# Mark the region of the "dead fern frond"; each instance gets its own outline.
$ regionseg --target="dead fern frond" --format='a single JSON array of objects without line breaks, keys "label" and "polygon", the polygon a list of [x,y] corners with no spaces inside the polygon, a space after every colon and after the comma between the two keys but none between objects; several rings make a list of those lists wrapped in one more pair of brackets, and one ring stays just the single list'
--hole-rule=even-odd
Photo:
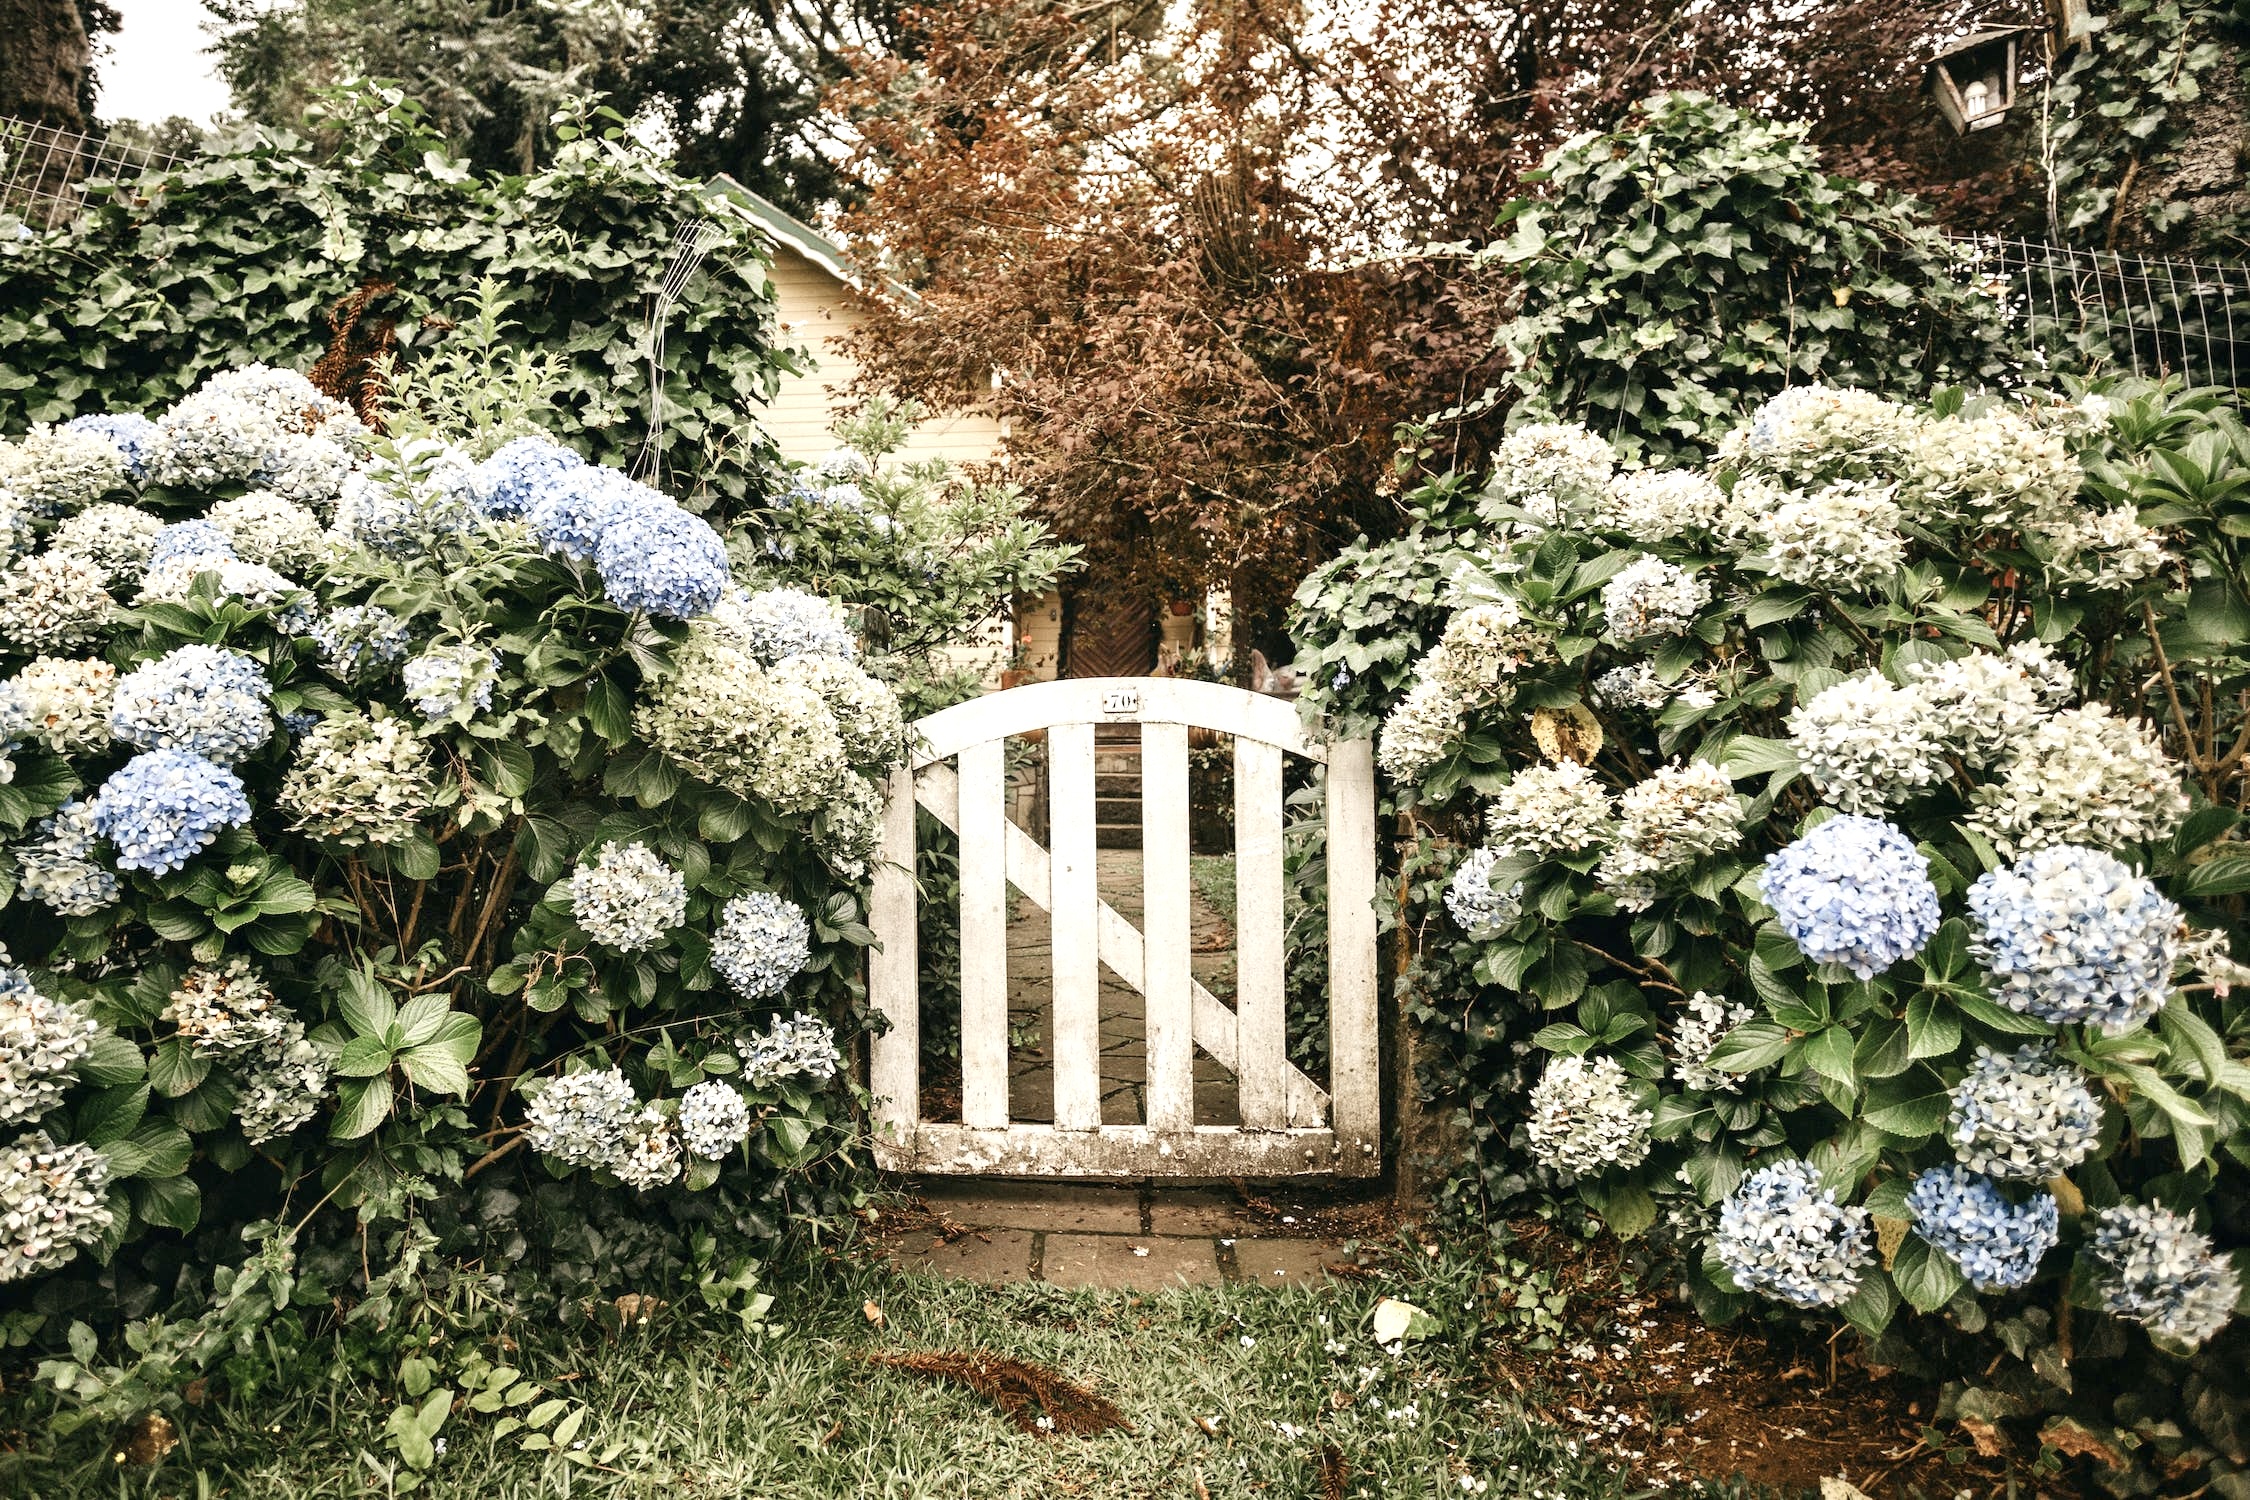
[{"label": "dead fern frond", "polygon": [[1319,1463],[1323,1500],[1344,1500],[1351,1471],[1340,1449],[1332,1443],[1322,1445],[1319,1454]]},{"label": "dead fern frond", "polygon": [[1004,1356],[967,1352],[935,1351],[920,1353],[871,1355],[871,1363],[961,1385],[993,1402],[1023,1432],[1035,1435],[1091,1435],[1113,1429],[1133,1431],[1132,1425],[1113,1403],[1053,1370]]}]

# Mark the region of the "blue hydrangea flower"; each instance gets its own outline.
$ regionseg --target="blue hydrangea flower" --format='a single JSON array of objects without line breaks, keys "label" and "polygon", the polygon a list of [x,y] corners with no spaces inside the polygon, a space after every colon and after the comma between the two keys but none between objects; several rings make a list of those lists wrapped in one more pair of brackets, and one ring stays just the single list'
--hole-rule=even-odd
[{"label": "blue hydrangea flower", "polygon": [[141,665],[119,679],[109,713],[109,730],[117,739],[143,749],[179,749],[221,764],[232,764],[248,757],[271,739],[275,725],[268,707],[273,688],[256,661],[238,650],[191,643]]},{"label": "blue hydrangea flower", "polygon": [[734,897],[723,910],[719,926],[711,941],[711,966],[748,1000],[766,1000],[778,995],[810,959],[810,926],[801,908],[784,897],[754,890]]},{"label": "blue hydrangea flower", "polygon": [[146,478],[145,460],[150,441],[156,430],[156,424],[147,417],[133,413],[93,414],[74,418],[63,424],[63,431],[98,436],[110,442],[123,457],[128,475],[137,481]]},{"label": "blue hydrangea flower", "polygon": [[527,436],[511,440],[473,468],[470,479],[470,491],[477,506],[487,516],[498,519],[522,518],[558,477],[587,466],[579,453],[544,436]]},{"label": "blue hydrangea flower", "polygon": [[2167,1002],[2181,912],[2148,881],[2109,853],[2065,843],[2029,853],[2010,866],[1983,874],[1966,897],[1979,928],[1971,950],[1992,972],[1994,998],[2011,1009],[2054,1024],[2090,1024],[2114,1035],[2151,1019]]},{"label": "blue hydrangea flower", "polygon": [[498,653],[490,647],[474,644],[432,646],[406,664],[403,674],[404,688],[428,723],[465,722],[490,708],[500,661]]},{"label": "blue hydrangea flower", "polygon": [[350,683],[377,677],[404,659],[411,638],[407,626],[392,611],[377,605],[350,605],[333,610],[314,625],[310,632],[324,667],[340,681]]},{"label": "blue hydrangea flower", "polygon": [[1986,1292],[2023,1287],[2033,1279],[2043,1258],[2059,1241],[2058,1205],[2052,1194],[2040,1190],[2018,1204],[2003,1196],[1994,1180],[1952,1164],[1929,1168],[1917,1178],[1905,1201],[1917,1233],[1932,1247],[1954,1262],[1975,1289]]},{"label": "blue hydrangea flower", "polygon": [[622,608],[681,621],[708,613],[722,596],[728,583],[727,558],[721,538],[706,522],[669,501],[658,500],[622,505],[611,514],[596,553],[596,565],[610,600]]},{"label": "blue hydrangea flower", "polygon": [[1504,891],[1495,887],[1491,877],[1492,868],[1502,854],[1498,849],[1487,847],[1471,851],[1457,868],[1444,895],[1446,910],[1471,938],[1482,941],[1498,936],[1517,920],[1522,910],[1520,881]]},{"label": "blue hydrangea flower", "polygon": [[2104,1310],[2141,1323],[2157,1335],[2191,1346],[2201,1345],[2226,1325],[2241,1294],[2240,1279],[2232,1264],[2188,1218],[2158,1205],[2122,1204],[2101,1211],[2087,1248],[2096,1268],[2095,1286]]},{"label": "blue hydrangea flower", "polygon": [[1870,1216],[1864,1207],[1840,1205],[1812,1166],[1801,1161],[1783,1161],[1749,1174],[1724,1201],[1710,1248],[1740,1289],[1806,1308],[1834,1307],[1850,1299],[1875,1256]]},{"label": "blue hydrangea flower", "polygon": [[247,823],[252,813],[242,781],[231,770],[183,749],[155,749],[136,756],[111,776],[94,801],[95,829],[117,849],[118,868],[160,874],[176,871],[217,838],[221,831]]},{"label": "blue hydrangea flower", "polygon": [[220,560],[235,560],[238,555],[228,534],[216,524],[207,520],[195,519],[167,525],[158,535],[146,566],[152,570],[176,559],[187,558]]},{"label": "blue hydrangea flower", "polygon": [[1768,859],[1760,878],[1763,897],[1784,930],[1812,962],[1843,964],[1864,981],[1920,950],[1937,931],[1942,919],[1936,888],[1928,876],[1928,862],[1900,830],[1880,820],[1845,814],[1826,821]]},{"label": "blue hydrangea flower", "polygon": [[670,503],[661,493],[607,466],[585,465],[556,473],[540,486],[525,515],[533,539],[548,551],[582,562],[594,559],[604,530],[621,510],[635,502]]}]

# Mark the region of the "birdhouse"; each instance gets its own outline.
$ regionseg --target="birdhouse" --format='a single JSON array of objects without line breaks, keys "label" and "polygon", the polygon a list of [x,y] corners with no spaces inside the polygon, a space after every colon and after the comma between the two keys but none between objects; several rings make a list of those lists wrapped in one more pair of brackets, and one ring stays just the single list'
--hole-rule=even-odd
[{"label": "birdhouse", "polygon": [[1927,63],[1928,81],[1939,108],[1957,135],[1998,125],[2014,102],[2020,40],[2026,28],[2005,28],[1977,32],[1952,45]]}]

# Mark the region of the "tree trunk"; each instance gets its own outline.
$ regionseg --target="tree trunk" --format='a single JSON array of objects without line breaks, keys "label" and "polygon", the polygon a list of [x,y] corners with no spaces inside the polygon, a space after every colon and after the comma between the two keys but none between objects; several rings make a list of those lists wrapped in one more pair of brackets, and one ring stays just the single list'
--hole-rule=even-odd
[{"label": "tree trunk", "polygon": [[90,44],[75,0],[0,0],[0,116],[32,121],[69,131],[83,131],[86,123],[81,110],[81,85],[91,65]]}]

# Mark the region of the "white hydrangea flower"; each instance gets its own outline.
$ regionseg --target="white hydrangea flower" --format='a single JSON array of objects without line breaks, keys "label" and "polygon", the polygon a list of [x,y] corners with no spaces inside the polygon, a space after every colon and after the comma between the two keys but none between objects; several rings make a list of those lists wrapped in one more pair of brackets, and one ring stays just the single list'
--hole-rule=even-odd
[{"label": "white hydrangea flower", "polygon": [[409,836],[434,795],[428,748],[402,719],[372,720],[356,713],[325,718],[297,740],[293,764],[276,797],[276,806],[293,819],[292,826],[313,836],[350,844],[393,844]]},{"label": "white hydrangea flower", "polygon": [[747,1033],[737,1038],[736,1049],[743,1062],[745,1079],[753,1088],[765,1088],[785,1078],[804,1077],[823,1084],[838,1073],[842,1061],[832,1029],[821,1019],[799,1012],[786,1019],[776,1017],[763,1033]]},{"label": "white hydrangea flower", "polygon": [[707,1080],[690,1087],[682,1097],[676,1120],[679,1139],[689,1154],[708,1160],[724,1159],[747,1139],[753,1124],[748,1104],[734,1085],[718,1080]]},{"label": "white hydrangea flower", "polygon": [[1866,1207],[1840,1204],[1809,1164],[1794,1160],[1774,1163],[1749,1174],[1726,1199],[1709,1245],[1739,1289],[1809,1308],[1835,1307],[1850,1299],[1876,1255],[1871,1216]]},{"label": "white hydrangea flower", "polygon": [[2102,1119],[2101,1107],[2081,1069],[2057,1056],[2051,1044],[2029,1044],[2010,1054],[1980,1046],[1961,1080],[1952,1088],[1948,1135],[1958,1160],[1972,1171],[2000,1179],[2040,1182],[2069,1172],[2097,1148]]},{"label": "white hydrangea flower", "polygon": [[1937,739],[1972,769],[1982,770],[2013,754],[2053,705],[2069,693],[2069,677],[2044,644],[2030,641],[2013,648],[2005,655],[1980,650],[1940,662],[1916,661],[1906,667],[1912,691],[1924,708]]},{"label": "white hydrangea flower", "polygon": [[48,552],[19,560],[0,575],[0,639],[22,654],[49,653],[92,642],[100,636],[112,617],[116,603],[106,589],[107,575],[99,566],[75,554]]},{"label": "white hydrangea flower", "polygon": [[1595,525],[1622,532],[1645,545],[1714,531],[1726,504],[1726,494],[1708,476],[1688,468],[1658,468],[1627,471],[1616,475],[1594,517]]},{"label": "white hydrangea flower", "polygon": [[800,906],[770,892],[749,891],[732,898],[722,911],[720,923],[711,940],[711,965],[744,999],[765,1000],[778,996],[810,960],[810,926]]},{"label": "white hydrangea flower", "polygon": [[623,952],[643,951],[661,945],[667,934],[686,922],[687,894],[685,879],[642,842],[605,842],[591,864],[580,864],[566,883],[574,920],[596,942]]},{"label": "white hydrangea flower", "polygon": [[108,718],[118,679],[117,669],[105,660],[38,657],[14,677],[0,684],[0,725],[27,741],[35,741],[57,755],[76,755],[99,749],[109,742]]},{"label": "white hydrangea flower", "polygon": [[679,764],[712,784],[792,813],[811,810],[836,786],[848,768],[847,751],[835,717],[821,693],[801,679],[776,679],[724,624],[708,616],[694,622],[675,660],[675,673],[654,686],[635,714],[635,731]]},{"label": "white hydrangea flower", "polygon": [[125,484],[126,462],[116,445],[96,435],[41,423],[14,442],[0,442],[0,485],[16,495],[38,516],[53,517],[77,511]]},{"label": "white hydrangea flower", "polygon": [[611,1068],[570,1073],[544,1083],[529,1099],[526,1109],[525,1140],[531,1150],[574,1167],[613,1167],[625,1156],[628,1134],[638,1126],[641,1104],[621,1070]]},{"label": "white hydrangea flower", "polygon": [[1683,871],[1705,856],[1736,846],[1740,838],[1740,802],[1724,772],[1708,762],[1695,760],[1661,769],[1624,792],[1619,799],[1619,830],[1596,875],[1627,910],[1645,909],[1653,900],[1657,882]]},{"label": "white hydrangea flower", "polygon": [[302,1021],[290,1016],[272,1039],[231,1058],[229,1068],[235,1085],[237,1122],[249,1144],[260,1145],[293,1131],[317,1115],[330,1080],[330,1068],[324,1053],[306,1037]]},{"label": "white hydrangea flower", "polygon": [[423,556],[445,539],[465,535],[480,525],[473,460],[467,452],[431,439],[415,439],[401,446],[395,456],[384,454],[344,477],[327,543],[397,557]]},{"label": "white hydrangea flower", "polygon": [[809,688],[828,706],[850,765],[868,772],[885,772],[901,763],[906,754],[907,732],[899,702],[890,688],[861,669],[855,662],[833,655],[807,654],[788,658],[769,670],[769,681],[790,688]]},{"label": "white hydrangea flower", "polygon": [[1498,851],[1546,856],[1581,853],[1598,846],[1610,835],[1614,811],[1613,798],[1594,771],[1573,761],[1523,769],[1494,794],[1487,815],[1488,842]]},{"label": "white hydrangea flower", "polygon": [[1512,690],[1512,680],[1527,668],[1554,660],[1553,643],[1544,632],[1524,623],[1520,607],[1513,599],[1503,599],[1459,608],[1450,617],[1435,649],[1424,658],[1417,675],[1441,682],[1448,691],[1461,696],[1470,708],[1503,702]]},{"label": "white hydrangea flower", "polygon": [[98,1241],[115,1220],[106,1198],[112,1169],[102,1152],[81,1143],[58,1144],[43,1131],[20,1136],[0,1155],[0,1284],[49,1273],[73,1258],[81,1246]]},{"label": "white hydrangea flower", "polygon": [[1890,489],[1852,481],[1831,484],[1808,492],[1778,491],[1746,479],[1735,487],[1730,502],[1731,523],[1748,544],[1770,561],[1774,577],[1809,588],[1852,594],[1876,592],[1891,580],[1905,556],[1906,542],[1899,529],[1902,513]]},{"label": "white hydrangea flower", "polygon": [[1591,515],[1604,502],[1617,457],[1612,445],[1580,424],[1564,422],[1526,423],[1510,432],[1492,454],[1492,474],[1478,503],[1489,516],[1502,506],[1520,509],[1553,526]]},{"label": "white hydrangea flower", "polygon": [[288,500],[322,509],[333,502],[368,433],[348,407],[322,393],[301,375],[256,364],[216,374],[161,416],[147,442],[144,464],[153,483],[197,489],[230,482],[256,483]]},{"label": "white hydrangea flower", "polygon": [[1610,1057],[1556,1056],[1531,1091],[1526,1129],[1532,1155],[1549,1168],[1573,1176],[1589,1177],[1637,1166],[1648,1157],[1653,1116],[1636,1103],[1623,1068]]},{"label": "white hydrangea flower", "polygon": [[402,686],[427,724],[465,723],[491,709],[500,665],[498,655],[490,646],[474,642],[430,645],[403,665]]},{"label": "white hydrangea flower", "polygon": [[192,966],[173,991],[160,1018],[172,1022],[197,1056],[230,1058],[273,1045],[284,1038],[293,1018],[277,1000],[270,987],[246,959],[237,956],[220,965]]},{"label": "white hydrangea flower", "polygon": [[157,516],[136,507],[113,503],[95,504],[61,522],[47,540],[50,551],[77,556],[97,566],[108,580],[137,577],[143,572],[165,523]]},{"label": "white hydrangea flower", "polygon": [[2051,556],[2048,570],[2057,581],[2107,590],[2124,588],[2157,574],[2172,560],[2159,532],[2142,525],[2133,506],[2078,512],[2043,526],[2039,533]]},{"label": "white hydrangea flower", "polygon": [[1610,637],[1624,642],[1654,637],[1684,635],[1710,599],[1710,584],[1681,567],[1644,553],[1618,571],[1603,585],[1602,600]]},{"label": "white hydrangea flower", "polygon": [[74,1007],[38,992],[25,972],[0,964],[0,1125],[36,1120],[63,1102],[71,1072],[103,1031],[97,1023]]},{"label": "white hydrangea flower", "polygon": [[1634,709],[1659,714],[1673,699],[1673,690],[1659,678],[1653,663],[1646,660],[1608,670],[1595,680],[1592,693],[1599,706],[1614,713]]},{"label": "white hydrangea flower", "polygon": [[682,1169],[681,1147],[670,1121],[652,1104],[643,1108],[628,1124],[624,1132],[619,1155],[609,1166],[623,1184],[642,1193],[678,1180]]},{"label": "white hydrangea flower", "polygon": [[1995,406],[1975,418],[1957,417],[1925,424],[1908,445],[1907,456],[1918,510],[1944,520],[2000,527],[2041,530],[2070,520],[2084,475],[2061,434],[2044,430],[2007,406]]},{"label": "white hydrangea flower", "polygon": [[1377,761],[1386,775],[1399,783],[1413,783],[1440,760],[1463,729],[1463,713],[1460,701],[1443,680],[1427,676],[1418,679],[1385,717],[1378,740]]},{"label": "white hydrangea flower", "polygon": [[1866,391],[1833,388],[1817,383],[1786,389],[1761,405],[1749,421],[1726,435],[1719,444],[1719,461],[1747,470],[1772,474],[1796,484],[1834,478],[1881,476],[1893,472],[1924,421],[1917,410]]},{"label": "white hydrangea flower", "polygon": [[813,832],[816,848],[834,871],[848,880],[857,881],[866,878],[880,844],[887,798],[881,785],[855,771],[847,771],[820,807]]},{"label": "white hydrangea flower", "polygon": [[95,826],[93,803],[76,797],[33,826],[29,840],[15,848],[21,894],[65,916],[88,915],[113,905],[120,896],[118,875],[95,854],[100,836]]},{"label": "white hydrangea flower", "polygon": [[2125,1203],[2101,1210],[2087,1247],[2098,1269],[2095,1281],[2103,1309],[2143,1324],[2158,1335],[2192,1347],[2205,1343],[2229,1322],[2242,1291],[2239,1273],[2208,1237],[2194,1228],[2193,1221],[2162,1206]]},{"label": "white hydrangea flower", "polygon": [[1825,802],[1851,813],[1883,813],[1938,783],[1945,777],[1943,723],[1920,692],[1896,687],[1880,673],[1869,671],[1830,686],[1795,708],[1787,719],[1788,734],[1800,765]]},{"label": "white hydrangea flower", "polygon": [[711,613],[711,629],[724,633],[761,663],[772,665],[800,655],[829,655],[853,660],[859,648],[841,603],[792,588],[771,588],[746,596],[730,593]]},{"label": "white hydrangea flower", "polygon": [[2108,848],[2169,838],[2190,810],[2180,770],[2146,726],[2136,719],[2115,716],[2098,702],[2056,713],[2035,726],[2021,741],[1999,777],[1978,786],[1966,824],[2008,856],[2062,844]]},{"label": "white hydrangea flower", "polygon": [[1674,1075],[1685,1088],[1705,1092],[1739,1092],[1740,1077],[1709,1065],[1710,1054],[1720,1041],[1735,1028],[1753,1019],[1755,1012],[1748,1006],[1729,1003],[1724,997],[1697,990],[1690,998],[1673,1028]]},{"label": "white hydrangea flower", "polygon": [[30,552],[37,544],[35,518],[28,503],[0,482],[0,565],[4,565]]},{"label": "white hydrangea flower", "polygon": [[270,491],[255,491],[234,499],[220,501],[211,507],[206,518],[226,534],[241,559],[287,574],[309,572],[321,559],[327,547],[322,521],[310,510]]}]

